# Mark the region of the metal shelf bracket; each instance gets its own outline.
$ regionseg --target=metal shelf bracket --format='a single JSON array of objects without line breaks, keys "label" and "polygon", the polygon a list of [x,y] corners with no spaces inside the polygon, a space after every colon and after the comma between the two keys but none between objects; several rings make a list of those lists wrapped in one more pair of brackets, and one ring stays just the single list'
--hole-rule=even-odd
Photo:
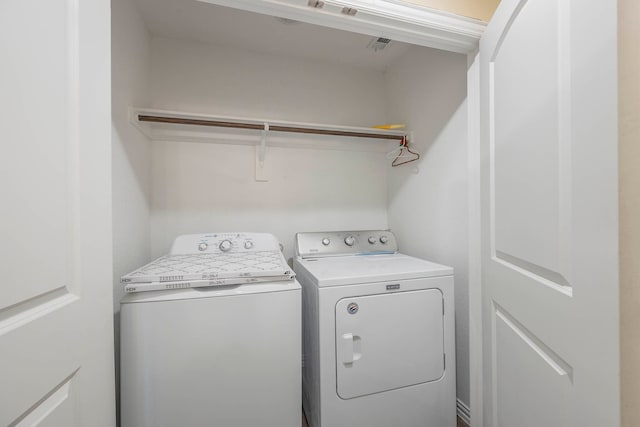
[{"label": "metal shelf bracket", "polygon": [[261,135],[260,144],[256,148],[255,180],[258,182],[268,182],[268,177],[265,168],[265,163],[266,145],[267,135],[269,131],[269,124],[265,122]]}]

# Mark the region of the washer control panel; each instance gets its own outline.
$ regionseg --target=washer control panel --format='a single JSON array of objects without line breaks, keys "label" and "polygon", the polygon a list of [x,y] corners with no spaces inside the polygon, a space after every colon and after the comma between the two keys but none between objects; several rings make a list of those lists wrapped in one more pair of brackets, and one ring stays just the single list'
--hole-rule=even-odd
[{"label": "washer control panel", "polygon": [[180,235],[174,242],[171,248],[170,254],[222,253],[252,252],[280,250],[280,245],[273,235],[265,233],[205,233],[205,234]]},{"label": "washer control panel", "polygon": [[322,232],[313,232],[297,233],[295,240],[295,249],[296,255],[305,258],[311,258],[350,255],[360,255],[394,253],[398,251],[398,247],[394,234],[388,230],[362,230],[358,231]]}]

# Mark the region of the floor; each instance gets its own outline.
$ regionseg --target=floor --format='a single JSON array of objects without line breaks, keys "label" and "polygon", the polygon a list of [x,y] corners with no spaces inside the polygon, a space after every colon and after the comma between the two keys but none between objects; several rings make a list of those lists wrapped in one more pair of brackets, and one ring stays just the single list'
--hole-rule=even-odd
[{"label": "floor", "polygon": [[[457,427],[469,427],[466,423],[459,418],[457,418]],[[302,418],[302,427],[308,427],[308,425],[305,417],[303,413]]]}]

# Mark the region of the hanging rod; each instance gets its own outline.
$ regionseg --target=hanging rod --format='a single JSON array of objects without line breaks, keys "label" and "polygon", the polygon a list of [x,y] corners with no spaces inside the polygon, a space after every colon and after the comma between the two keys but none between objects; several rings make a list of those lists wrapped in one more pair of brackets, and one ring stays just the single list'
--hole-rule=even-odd
[{"label": "hanging rod", "polygon": [[[137,117],[139,122],[146,122],[176,124],[204,126],[258,130],[264,130],[264,124],[242,122],[224,121],[214,120],[159,116],[144,114],[138,114]],[[285,132],[337,136],[380,139],[391,140],[402,140],[405,136],[394,134],[386,134],[351,131],[327,129],[323,129],[308,127],[289,126],[270,124],[269,131],[278,132]]]}]

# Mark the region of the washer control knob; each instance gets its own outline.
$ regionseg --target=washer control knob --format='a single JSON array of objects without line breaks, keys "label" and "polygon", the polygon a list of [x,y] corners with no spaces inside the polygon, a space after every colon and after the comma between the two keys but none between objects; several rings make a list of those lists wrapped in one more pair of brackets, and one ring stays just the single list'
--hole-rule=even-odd
[{"label": "washer control knob", "polygon": [[254,245],[253,241],[248,240],[244,242],[244,248],[247,249],[251,249],[255,246]]},{"label": "washer control knob", "polygon": [[368,242],[371,244],[375,244],[377,240],[378,239],[374,236],[370,236],[368,239]]},{"label": "washer control knob", "polygon": [[350,236],[345,237],[344,242],[347,246],[353,246],[355,242],[355,238],[354,237],[350,235]]},{"label": "washer control knob", "polygon": [[198,245],[198,250],[200,251],[204,251],[208,248],[208,244],[204,242],[203,242]]},{"label": "washer control knob", "polygon": [[326,237],[322,239],[322,243],[324,246],[328,246],[330,243],[330,239]]},{"label": "washer control knob", "polygon": [[232,242],[229,240],[223,240],[219,245],[219,249],[223,252],[228,252],[232,247]]},{"label": "washer control knob", "polygon": [[388,242],[388,237],[383,235],[383,236],[380,237],[379,241],[383,244],[389,243]]}]

